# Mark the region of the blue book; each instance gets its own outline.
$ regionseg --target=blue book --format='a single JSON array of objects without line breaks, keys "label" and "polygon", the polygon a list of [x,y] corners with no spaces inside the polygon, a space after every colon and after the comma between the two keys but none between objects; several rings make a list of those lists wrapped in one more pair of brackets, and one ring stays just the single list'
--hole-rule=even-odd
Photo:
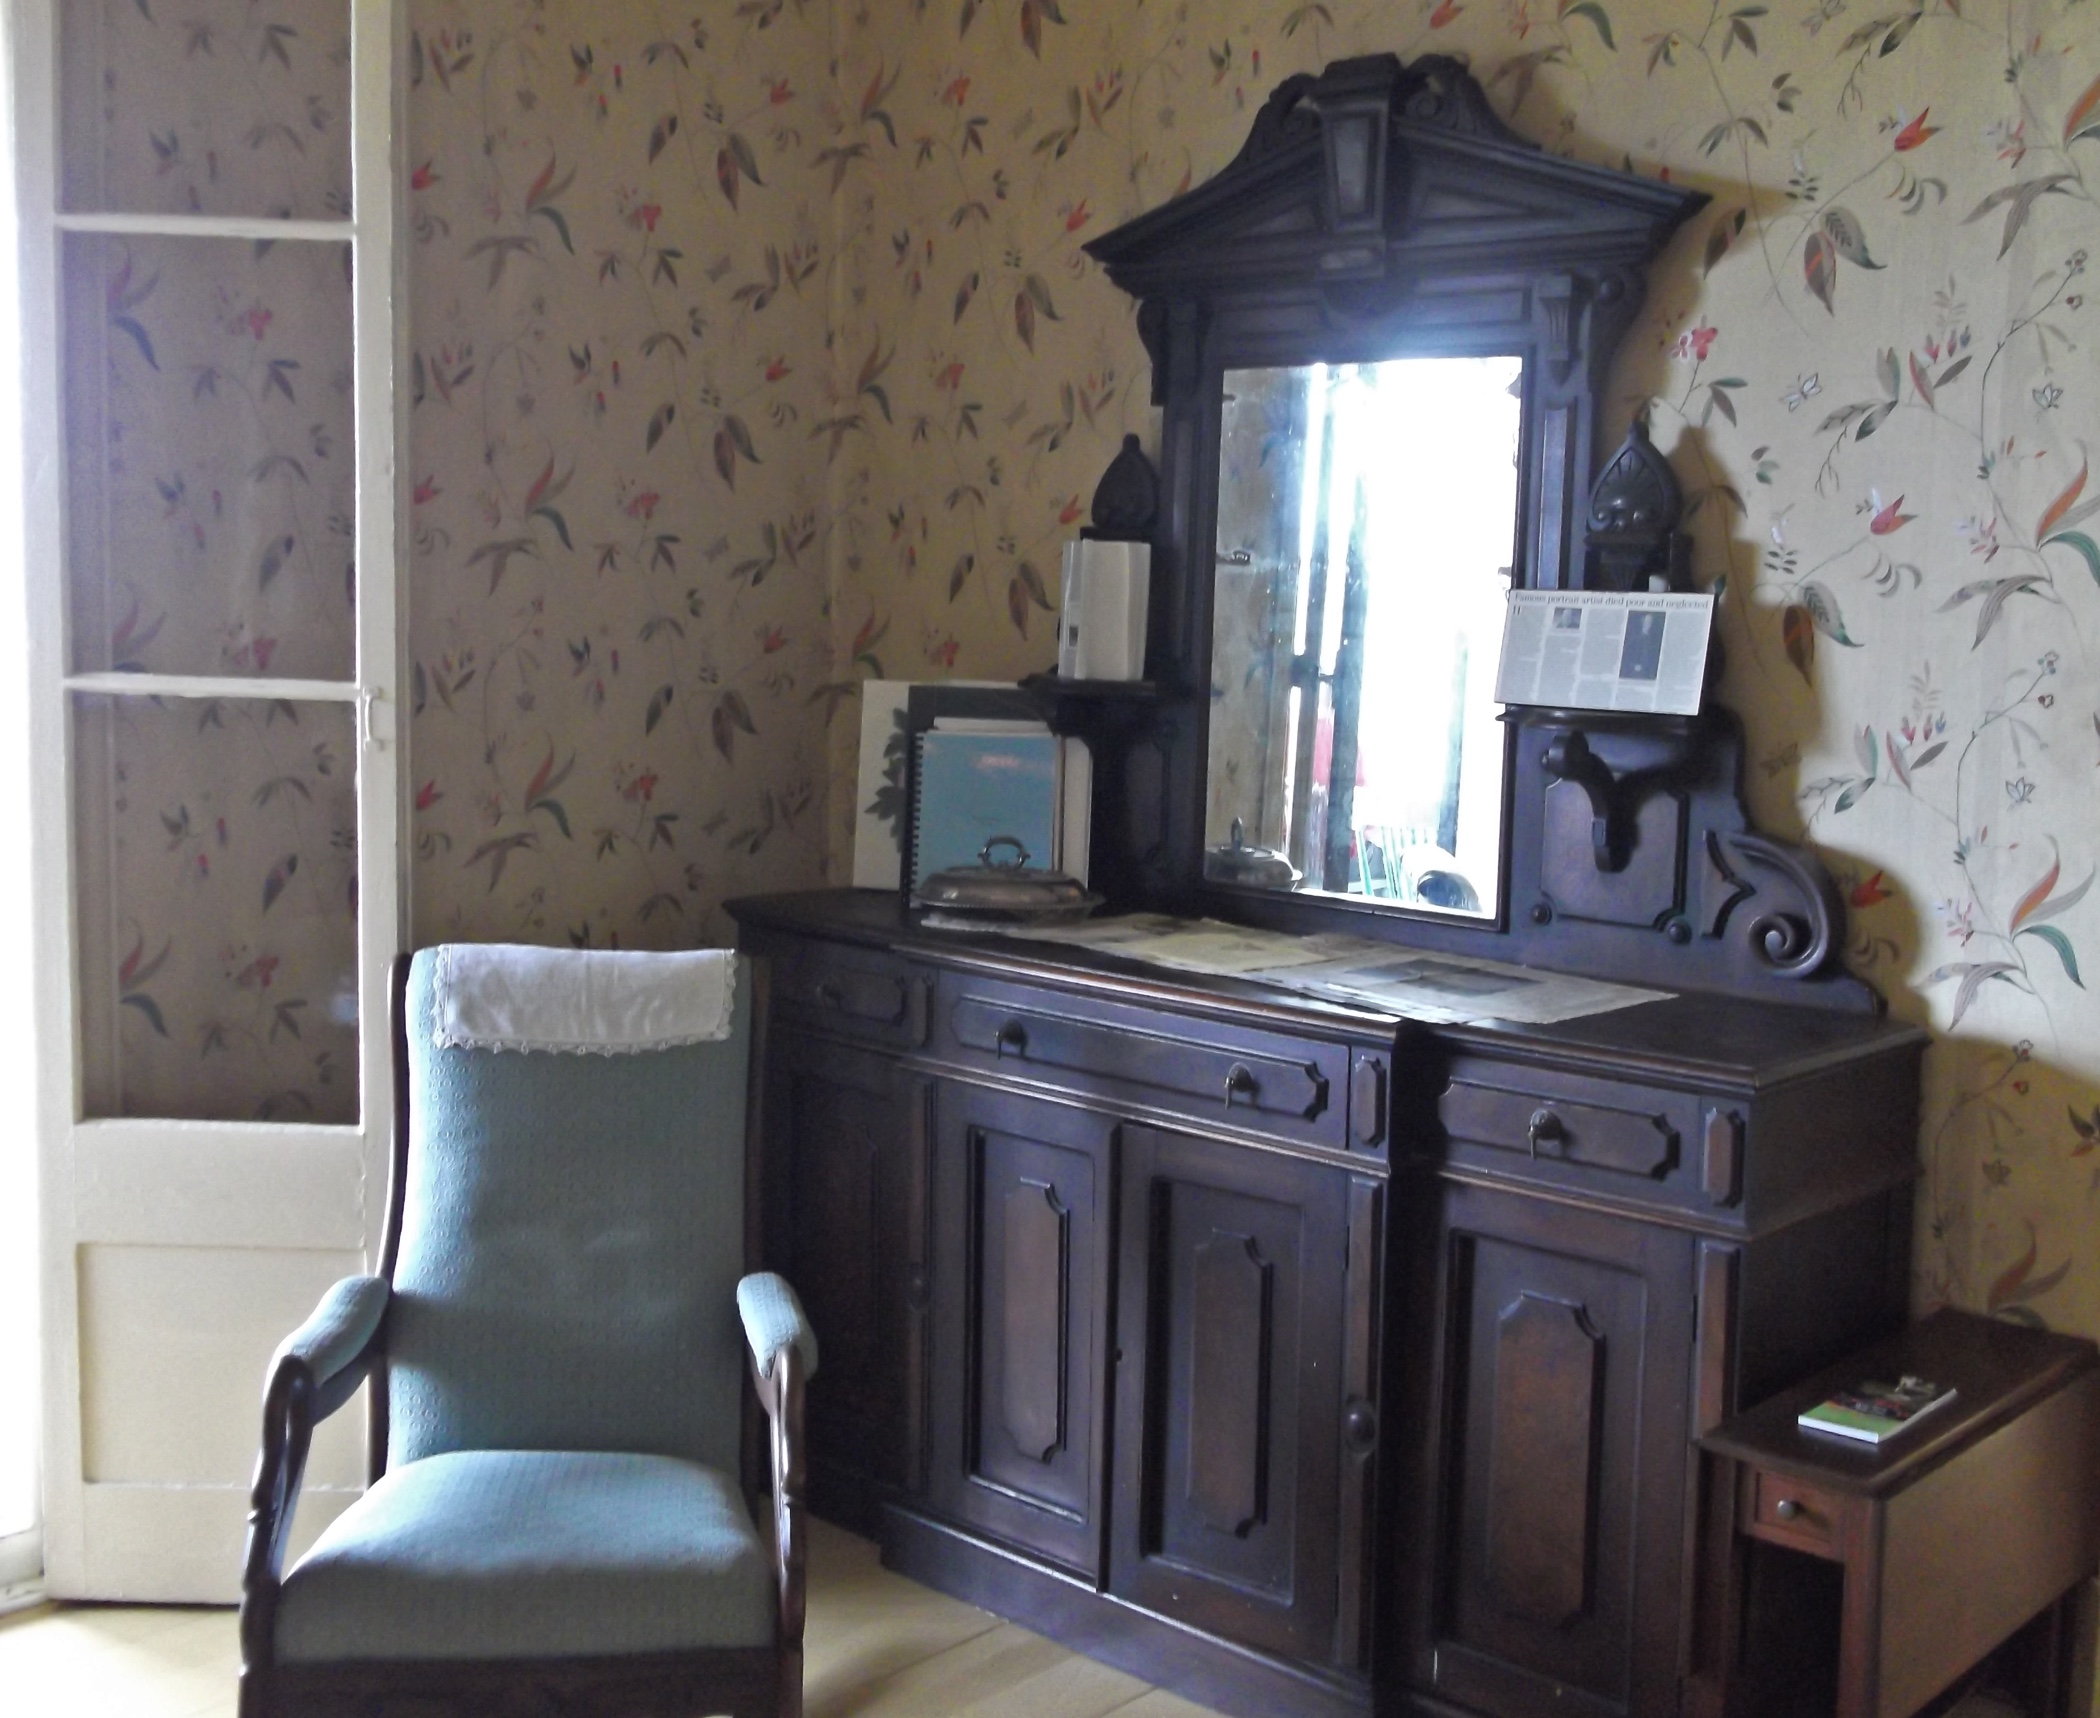
[{"label": "blue book", "polygon": [[[914,833],[912,888],[915,895],[928,876],[951,867],[976,865],[988,843],[1002,836],[1019,842],[1032,869],[1055,869],[1061,785],[1059,739],[1045,729],[1021,732],[960,731],[937,727],[920,736]],[[997,864],[1014,864],[1017,854],[1004,843],[991,855]]]}]

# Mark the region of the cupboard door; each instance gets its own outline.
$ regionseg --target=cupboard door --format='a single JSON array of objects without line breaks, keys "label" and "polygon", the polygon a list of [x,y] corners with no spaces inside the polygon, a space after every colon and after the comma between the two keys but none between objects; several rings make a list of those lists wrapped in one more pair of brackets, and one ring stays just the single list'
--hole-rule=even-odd
[{"label": "cupboard door", "polygon": [[1122,1177],[1115,1535],[1109,1588],[1132,1603],[1256,1648],[1325,1661],[1336,1653],[1350,1197],[1347,1173],[1295,1159],[1133,1126],[1126,1128]]},{"label": "cupboard door", "polygon": [[1675,1714],[1677,1707],[1679,1591],[1693,1320],[1692,1238],[1672,1230],[1472,1186],[1443,1187],[1440,1220],[1426,1250],[1436,1316],[1425,1365],[1409,1382],[1432,1411],[1409,1538],[1429,1555],[1413,1618],[1410,1675],[1445,1699],[1509,1718],[1540,1714]]},{"label": "cupboard door", "polygon": [[808,1385],[806,1408],[812,1499],[820,1512],[868,1531],[873,1529],[877,1488],[913,1489],[919,1482],[924,1365],[926,1197],[923,1134],[913,1103],[914,1088],[888,1058],[777,1030],[767,1051],[767,1259],[795,1285],[820,1343],[820,1366]]},{"label": "cupboard door", "polygon": [[1085,1110],[945,1081],[936,1090],[934,1358],[937,1385],[930,1492],[934,1506],[995,1536],[1091,1576],[1099,1569],[1104,1375],[1108,1350],[1107,1203],[1115,1125]]}]

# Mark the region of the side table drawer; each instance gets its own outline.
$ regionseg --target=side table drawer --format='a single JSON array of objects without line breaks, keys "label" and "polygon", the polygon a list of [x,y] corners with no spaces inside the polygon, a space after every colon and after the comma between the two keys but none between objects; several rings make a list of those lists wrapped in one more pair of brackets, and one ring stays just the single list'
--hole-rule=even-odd
[{"label": "side table drawer", "polygon": [[1744,1531],[1754,1537],[1831,1560],[1839,1559],[1839,1523],[1844,1504],[1842,1497],[1774,1470],[1746,1466],[1742,1471]]}]

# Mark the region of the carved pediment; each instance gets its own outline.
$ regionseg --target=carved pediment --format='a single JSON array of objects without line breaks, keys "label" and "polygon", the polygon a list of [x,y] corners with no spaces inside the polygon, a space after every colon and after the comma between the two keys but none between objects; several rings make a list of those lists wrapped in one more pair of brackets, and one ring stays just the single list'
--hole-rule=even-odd
[{"label": "carved pediment", "polygon": [[[1412,153],[1413,198],[1393,223],[1389,238],[1399,244],[1449,242],[1454,235],[1469,243],[1492,245],[1558,240],[1646,251],[1657,231],[1655,207],[1630,206],[1584,194],[1592,188],[1573,175],[1543,171],[1515,184],[1497,165],[1428,145],[1417,145]],[[1675,226],[1685,199],[1672,193],[1665,203],[1666,225]],[[1575,164],[1533,158],[1541,167],[1564,168]],[[1410,141],[1404,133],[1396,139],[1396,148],[1407,150]],[[1623,183],[1622,176],[1613,175],[1614,190]]]},{"label": "carved pediment", "polygon": [[[1472,77],[1455,61],[1431,57],[1408,65],[1390,54],[1339,63],[1320,75],[1289,78],[1267,99],[1237,157],[1211,180],[1087,245],[1117,283],[1140,297],[1160,289],[1169,277],[1183,290],[1195,279],[1222,293],[1380,273],[1444,253],[1477,252],[1517,267],[1612,263],[1646,254],[1704,200],[1703,194],[1552,156],[1507,131]],[[1368,212],[1350,221],[1337,216],[1333,132],[1348,125],[1380,153],[1364,190]]]}]

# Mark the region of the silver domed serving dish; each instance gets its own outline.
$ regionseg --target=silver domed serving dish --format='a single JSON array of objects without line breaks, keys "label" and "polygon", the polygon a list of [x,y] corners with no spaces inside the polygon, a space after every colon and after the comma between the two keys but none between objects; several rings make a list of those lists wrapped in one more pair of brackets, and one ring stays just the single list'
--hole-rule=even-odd
[{"label": "silver domed serving dish", "polygon": [[914,893],[911,905],[943,918],[978,923],[1035,922],[1084,918],[1100,905],[1103,898],[1062,872],[1031,866],[1029,851],[1016,837],[995,836],[980,850],[978,864],[951,867],[928,876]]}]

